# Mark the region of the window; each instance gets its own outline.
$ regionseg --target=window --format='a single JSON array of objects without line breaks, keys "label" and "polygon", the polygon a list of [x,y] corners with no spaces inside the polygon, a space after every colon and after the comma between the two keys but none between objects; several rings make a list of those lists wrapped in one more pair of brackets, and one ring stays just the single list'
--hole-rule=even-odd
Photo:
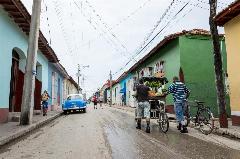
[{"label": "window", "polygon": [[84,98],[82,96],[78,95],[74,95],[70,96],[66,99],[69,100],[76,100],[77,99],[82,100]]}]

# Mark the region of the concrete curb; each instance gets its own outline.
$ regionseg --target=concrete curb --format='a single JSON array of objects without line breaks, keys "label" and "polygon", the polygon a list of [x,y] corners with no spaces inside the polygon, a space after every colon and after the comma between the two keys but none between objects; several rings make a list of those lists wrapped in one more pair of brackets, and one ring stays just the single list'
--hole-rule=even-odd
[{"label": "concrete curb", "polygon": [[[236,139],[240,139],[240,133],[239,131],[226,128],[223,128],[215,127],[212,133],[218,135],[225,137],[236,138]],[[167,114],[171,117],[168,117],[172,120],[176,120],[175,116],[173,115],[171,115]],[[216,118],[214,121],[216,122]]]},{"label": "concrete curb", "polygon": [[62,112],[60,112],[44,120],[42,120],[29,126],[27,126],[20,130],[16,132],[15,133],[1,139],[0,140],[0,147],[5,145],[11,142],[12,142],[17,139],[26,135],[34,130],[35,130],[49,123],[57,118],[61,116]]},{"label": "concrete curb", "polygon": [[236,139],[240,139],[240,132],[236,130],[232,130],[225,128],[217,128],[212,132],[215,134],[220,135],[226,137],[235,138]]}]

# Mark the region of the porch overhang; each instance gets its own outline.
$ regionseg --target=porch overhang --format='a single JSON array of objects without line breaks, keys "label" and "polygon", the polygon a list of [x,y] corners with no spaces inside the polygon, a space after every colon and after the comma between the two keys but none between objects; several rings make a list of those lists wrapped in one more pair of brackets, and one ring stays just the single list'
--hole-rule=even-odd
[{"label": "porch overhang", "polygon": [[[31,15],[29,14],[27,10],[23,4],[20,0],[0,0],[0,6],[1,4],[3,8],[9,15],[19,27],[27,36],[29,35],[31,19]],[[48,42],[41,31],[40,30],[39,35],[38,48],[48,60],[50,62],[55,63],[59,62],[59,61],[55,53],[51,47],[49,46]]]}]

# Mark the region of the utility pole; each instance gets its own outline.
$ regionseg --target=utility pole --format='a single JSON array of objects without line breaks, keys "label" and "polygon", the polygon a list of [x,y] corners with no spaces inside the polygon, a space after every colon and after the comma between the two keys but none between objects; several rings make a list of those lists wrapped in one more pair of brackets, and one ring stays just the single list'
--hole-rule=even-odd
[{"label": "utility pole", "polygon": [[78,63],[78,71],[77,75],[78,79],[78,85],[79,89],[78,87],[78,93],[80,93],[80,75],[81,77],[80,70],[81,72],[80,67],[80,65]]},{"label": "utility pole", "polygon": [[217,98],[219,110],[219,117],[220,127],[222,128],[226,128],[228,127],[228,123],[226,109],[225,93],[224,88],[223,76],[222,61],[222,57],[220,49],[219,36],[217,26],[215,21],[214,20],[215,15],[216,17],[217,1],[218,0],[209,0],[210,6],[210,16],[209,20],[210,28],[212,36],[214,52],[213,51],[214,59],[215,78],[216,84]]},{"label": "utility pole", "polygon": [[112,74],[110,70],[110,108],[112,105]]},{"label": "utility pole", "polygon": [[[80,77],[83,76],[83,80],[86,80],[84,79],[84,75],[83,74],[81,75],[81,67],[80,64],[78,64],[78,73],[77,73],[77,77],[78,77],[78,86],[79,86],[78,93],[80,93]],[[85,68],[89,68],[90,66],[89,65],[86,65],[86,66],[82,66],[83,69],[84,70]],[[83,82],[84,82],[84,81]]]},{"label": "utility pole", "polygon": [[30,30],[28,44],[27,60],[24,81],[23,95],[22,99],[21,108],[20,125],[28,125],[32,123],[33,110],[34,104],[34,94],[35,86],[36,66],[36,59],[38,47],[39,29],[40,25],[40,21],[41,3],[42,0],[33,0],[32,12]]}]

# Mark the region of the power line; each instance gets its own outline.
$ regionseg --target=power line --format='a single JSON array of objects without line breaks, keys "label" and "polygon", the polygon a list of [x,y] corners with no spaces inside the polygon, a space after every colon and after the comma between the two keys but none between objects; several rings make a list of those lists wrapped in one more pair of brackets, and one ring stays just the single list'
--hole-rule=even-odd
[{"label": "power line", "polygon": [[126,57],[126,53],[129,54],[128,51],[127,47],[124,45],[116,35],[116,34],[113,33],[111,29],[107,24],[108,23],[104,22],[102,17],[97,13],[96,9],[92,6],[88,0],[85,0],[85,2],[95,15],[105,28],[113,38],[114,39],[120,44],[120,48],[121,47],[125,50],[124,53]]},{"label": "power line", "polygon": [[[113,34],[112,32],[111,37],[107,37],[110,35],[106,32],[110,32],[107,29],[107,27],[106,23],[101,20],[102,25],[104,25],[104,27],[106,30],[102,29],[102,27],[93,19],[88,19],[87,15],[83,12],[81,12],[83,16],[87,18],[87,20],[90,24],[90,25],[94,27],[94,28],[97,32],[98,28],[97,30],[98,27],[102,33],[100,33],[100,36],[104,37],[107,43],[114,47],[114,49],[118,52],[119,52],[125,57],[129,59],[126,55],[124,50],[124,52],[123,52],[119,49],[116,43],[117,42],[115,42],[110,38],[115,38],[113,39],[118,40],[118,43],[120,43],[120,41],[115,34]],[[94,12],[99,19],[100,20],[101,18],[99,14],[97,14],[95,9],[89,4],[88,8],[92,8],[92,12]],[[81,10],[80,6],[77,4],[75,0],[73,0],[74,3],[79,10]],[[93,22],[94,22],[96,26],[93,26],[92,21]],[[126,48],[127,49],[122,43],[121,46]]]},{"label": "power line", "polygon": [[160,18],[156,23],[153,28],[144,39],[143,43],[140,45],[140,49],[143,47],[153,34],[156,29],[157,29],[159,25],[165,17],[170,10],[173,5],[175,2],[175,0],[172,0],[172,1],[165,11],[164,12]]},{"label": "power line", "polygon": [[71,46],[70,45],[67,33],[66,32],[65,27],[63,25],[63,19],[62,12],[62,8],[60,9],[58,9],[62,6],[58,3],[60,3],[59,1],[55,1],[55,3],[54,7],[55,11],[57,14],[57,15],[59,22],[62,33],[67,46],[67,48],[71,56],[73,56],[73,51]]},{"label": "power line", "polygon": [[49,39],[49,43],[51,47],[52,42],[51,33],[50,24],[48,14],[48,8],[44,0],[43,1],[43,2],[45,9],[46,16],[48,29]]},{"label": "power line", "polygon": [[[102,35],[106,35],[107,35],[106,31],[103,30],[99,25],[99,24],[90,18],[89,20],[87,16],[83,11],[82,13],[82,4],[81,7],[76,3],[77,2],[73,0],[75,5],[76,5],[76,7],[80,10],[82,15],[87,19],[87,21],[93,28],[95,30],[98,32],[98,27],[99,29],[102,33],[98,33],[104,38],[106,42],[110,45],[118,52],[119,52],[119,49],[112,45],[115,45],[115,42],[111,41],[113,40],[108,38],[108,37]],[[95,25],[92,23],[93,21],[95,24]]]},{"label": "power line", "polygon": [[[174,3],[177,1],[173,0],[167,8],[163,13],[163,14],[154,26],[150,33],[145,37],[143,42],[137,50],[136,48],[136,52],[133,56],[132,54],[132,58],[136,58],[139,54],[138,53],[140,49],[141,51],[141,52],[149,46],[145,47],[144,46],[153,34],[160,24],[162,21],[163,23],[164,18],[166,19],[165,21],[169,19],[170,18],[170,14],[174,12],[171,12],[171,9],[176,7],[174,5]],[[127,64],[128,64],[132,61],[130,59]]]},{"label": "power line", "polygon": [[114,25],[115,26],[109,29],[111,30],[117,27],[128,20],[129,19],[142,9],[150,2],[153,0],[146,0],[144,3],[139,6],[139,7],[129,14],[124,18],[119,21],[119,22]]},{"label": "power line", "polygon": [[[114,26],[109,29],[112,30],[119,26],[125,22],[133,16],[137,14],[135,13],[137,13],[142,9],[150,2],[153,0],[147,0],[136,9],[120,20],[119,19],[119,23],[118,21]],[[90,40],[91,42],[96,40],[97,39],[99,38],[97,37],[98,38],[94,38]],[[80,46],[82,46],[82,47],[89,44],[87,43],[89,42],[86,43]],[[102,35],[103,34],[99,35],[102,36]]]},{"label": "power line", "polygon": [[[171,23],[172,19],[176,18],[184,9],[185,8],[188,6],[191,0],[189,0],[176,14],[172,17],[170,21],[168,21],[168,23],[154,36],[141,50],[134,55],[135,57],[141,53],[158,35],[160,35],[161,32]],[[130,59],[125,65],[116,72],[115,71],[114,75],[118,73],[126,67],[131,61]]]}]

